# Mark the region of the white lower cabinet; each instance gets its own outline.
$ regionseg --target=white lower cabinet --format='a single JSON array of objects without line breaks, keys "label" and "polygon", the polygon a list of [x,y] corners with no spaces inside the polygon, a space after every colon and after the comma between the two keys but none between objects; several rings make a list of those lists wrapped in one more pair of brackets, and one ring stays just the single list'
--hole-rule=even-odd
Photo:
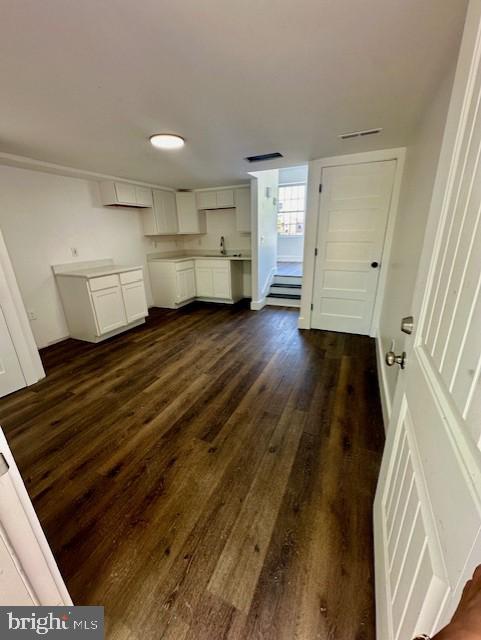
[{"label": "white lower cabinet", "polygon": [[119,284],[118,286],[98,291],[91,292],[92,298],[99,335],[112,331],[126,324],[126,317],[121,290]]},{"label": "white lower cabinet", "polygon": [[232,299],[231,261],[227,260],[196,260],[195,264],[197,288],[197,296],[202,297],[228,300]]},{"label": "white lower cabinet", "polygon": [[129,323],[144,317],[148,314],[145,292],[143,281],[122,285],[122,295],[126,316]]},{"label": "white lower cabinet", "polygon": [[230,269],[223,269],[213,268],[212,271],[213,293],[213,298],[221,298],[226,299],[231,298],[231,286]]},{"label": "white lower cabinet", "polygon": [[196,285],[197,295],[200,297],[213,297],[214,294],[213,277],[212,269],[202,266],[196,265],[195,272]]},{"label": "white lower cabinet", "polygon": [[148,313],[143,277],[143,270],[139,269],[99,276],[85,277],[67,273],[57,274],[57,281],[71,337],[92,342],[98,342],[136,324],[143,322]]},{"label": "white lower cabinet", "polygon": [[242,265],[241,261],[233,262],[227,259],[206,259],[195,258],[185,260],[165,259],[153,260],[149,262],[150,277],[153,300],[155,306],[175,309],[195,299],[232,303],[242,298]]},{"label": "white lower cabinet", "polygon": [[193,266],[188,268],[179,270],[176,271],[176,302],[181,303],[196,297],[196,289],[195,270]]}]

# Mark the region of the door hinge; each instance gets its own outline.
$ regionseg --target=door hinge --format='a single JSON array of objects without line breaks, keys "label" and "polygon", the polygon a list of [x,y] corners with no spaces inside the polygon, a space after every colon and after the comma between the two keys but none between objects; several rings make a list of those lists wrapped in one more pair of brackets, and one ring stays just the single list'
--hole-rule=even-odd
[{"label": "door hinge", "polygon": [[319,184],[319,193],[322,193],[322,184]]},{"label": "door hinge", "polygon": [[314,255],[317,256],[318,254],[318,250],[316,247],[315,250]]},{"label": "door hinge", "polygon": [[313,304],[312,302],[310,306],[311,310],[313,310]]}]

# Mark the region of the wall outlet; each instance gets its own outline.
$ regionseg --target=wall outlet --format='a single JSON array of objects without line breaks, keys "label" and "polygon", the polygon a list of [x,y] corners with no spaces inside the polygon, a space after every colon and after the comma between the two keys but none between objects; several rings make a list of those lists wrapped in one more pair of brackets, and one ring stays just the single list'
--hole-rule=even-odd
[{"label": "wall outlet", "polygon": [[71,253],[73,257],[78,257],[79,253],[78,254],[78,249],[76,247],[72,247],[71,249]]},{"label": "wall outlet", "polygon": [[37,316],[35,312],[33,311],[28,311],[27,313],[29,320],[36,320],[37,318]]}]

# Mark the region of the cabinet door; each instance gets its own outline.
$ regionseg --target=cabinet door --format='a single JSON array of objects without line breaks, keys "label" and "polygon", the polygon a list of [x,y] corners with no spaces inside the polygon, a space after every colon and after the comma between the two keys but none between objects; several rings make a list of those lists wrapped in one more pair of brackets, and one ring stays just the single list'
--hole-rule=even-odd
[{"label": "cabinet door", "polygon": [[248,188],[235,189],[236,222],[236,229],[240,232],[251,232],[251,219],[250,196],[250,189]]},{"label": "cabinet door", "polygon": [[115,182],[115,189],[117,197],[119,204],[130,205],[136,206],[137,202],[136,197],[136,187],[133,185],[125,183],[121,183]]},{"label": "cabinet door", "polygon": [[197,192],[197,201],[198,209],[202,210],[207,209],[213,209],[217,208],[217,191],[205,191],[203,192]]},{"label": "cabinet door", "polygon": [[138,319],[143,318],[148,315],[147,305],[144,285],[143,281],[140,281],[122,285],[122,293],[127,320],[127,322],[132,322]]},{"label": "cabinet door", "polygon": [[234,199],[234,194],[233,190],[222,190],[216,192],[217,206],[219,208],[232,208],[235,206]]},{"label": "cabinet door", "polygon": [[121,290],[120,286],[110,288],[94,292],[91,294],[96,317],[98,330],[98,336],[107,333],[126,324],[126,319]]},{"label": "cabinet door", "polygon": [[214,293],[213,282],[213,270],[208,267],[204,267],[200,266],[195,269],[196,282],[197,296],[202,297],[213,297]]},{"label": "cabinet door", "polygon": [[178,221],[179,233],[200,233],[199,212],[198,212],[195,200],[195,194],[192,192],[176,192],[176,200]]},{"label": "cabinet door", "polygon": [[177,288],[176,301],[179,303],[194,298],[196,295],[196,291],[195,272],[193,268],[176,272],[176,284]]},{"label": "cabinet door", "polygon": [[224,298],[228,299],[232,297],[231,294],[231,285],[230,270],[226,269],[218,268],[212,270],[213,293],[213,297],[218,298]]},{"label": "cabinet door", "polygon": [[176,208],[175,192],[159,191],[153,191],[153,197],[154,209],[158,234],[164,234],[171,235],[178,233],[177,213]]},{"label": "cabinet door", "polygon": [[151,189],[143,187],[135,186],[136,199],[137,205],[148,207],[152,207],[153,203],[152,198],[152,193]]}]

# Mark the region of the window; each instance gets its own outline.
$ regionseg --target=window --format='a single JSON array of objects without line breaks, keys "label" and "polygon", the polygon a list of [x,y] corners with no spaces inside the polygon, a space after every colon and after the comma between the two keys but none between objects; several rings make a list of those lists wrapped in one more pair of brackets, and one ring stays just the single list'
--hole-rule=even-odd
[{"label": "window", "polygon": [[280,185],[278,191],[278,234],[293,236],[304,234],[305,205],[306,195],[306,184],[293,184],[291,185]]}]

